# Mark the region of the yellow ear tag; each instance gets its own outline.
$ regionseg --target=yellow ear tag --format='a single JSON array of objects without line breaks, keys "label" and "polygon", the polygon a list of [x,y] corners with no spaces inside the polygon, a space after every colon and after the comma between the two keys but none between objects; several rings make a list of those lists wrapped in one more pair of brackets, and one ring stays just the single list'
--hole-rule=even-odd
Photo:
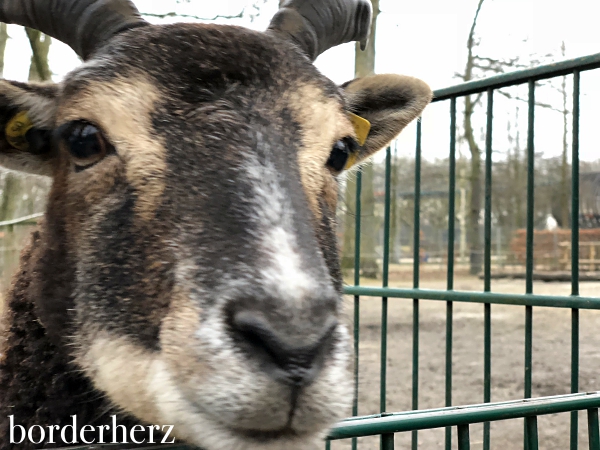
[{"label": "yellow ear tag", "polygon": [[356,163],[358,158],[357,153],[359,152],[355,152],[351,154],[348,157],[344,170],[347,170],[351,168]]},{"label": "yellow ear tag", "polygon": [[355,131],[357,137],[358,143],[362,146],[364,145],[369,134],[371,128],[371,124],[368,120],[354,114],[349,113],[350,120],[352,121]]},{"label": "yellow ear tag", "polygon": [[27,111],[20,111],[8,121],[5,129],[6,139],[10,145],[19,150],[25,151],[29,149],[29,144],[26,138],[26,133],[34,126],[28,116]]}]

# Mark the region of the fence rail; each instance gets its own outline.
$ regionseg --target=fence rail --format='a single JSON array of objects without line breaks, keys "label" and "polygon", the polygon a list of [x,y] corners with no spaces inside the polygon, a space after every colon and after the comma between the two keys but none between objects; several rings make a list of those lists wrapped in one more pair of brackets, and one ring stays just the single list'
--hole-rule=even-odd
[{"label": "fence rail", "polygon": [[446,88],[439,89],[434,92],[433,102],[441,101],[468,95],[485,92],[491,89],[495,90],[498,89],[542,80],[581,72],[600,68],[600,53],[592,55],[540,66],[533,68],[506,73],[493,76],[483,79],[470,81]]},{"label": "fence rail", "polygon": [[416,298],[424,300],[453,301],[473,303],[552,307],[559,308],[600,309],[600,298],[594,297],[572,296],[558,296],[527,294],[511,294],[487,292],[431,290],[427,289],[418,289],[377,288],[356,286],[346,288],[345,293],[349,295],[369,297],[379,297],[412,299]]},{"label": "fence rail", "polygon": [[[598,429],[598,409],[600,405],[600,392],[586,393],[531,399],[466,406],[459,406],[427,410],[413,411],[389,414],[382,414],[348,419],[335,426],[330,433],[330,439],[345,439],[355,437],[362,437],[436,428],[466,426],[479,423],[513,419],[574,411],[587,410],[591,417],[590,434],[596,434]],[[596,442],[595,447],[589,447],[596,449],[600,448]]]},{"label": "fence rail", "polygon": [[17,225],[33,225],[37,224],[36,219],[43,217],[45,213],[37,213],[31,215],[10,220],[0,222],[0,228],[9,227]]}]

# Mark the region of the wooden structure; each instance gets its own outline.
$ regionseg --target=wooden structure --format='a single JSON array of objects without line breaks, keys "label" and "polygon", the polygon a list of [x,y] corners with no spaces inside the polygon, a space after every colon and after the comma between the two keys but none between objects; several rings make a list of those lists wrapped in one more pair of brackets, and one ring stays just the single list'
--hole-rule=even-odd
[{"label": "wooden structure", "polygon": [[[571,266],[571,230],[557,229],[555,230],[535,230],[534,235],[534,261],[536,272],[553,272],[568,271]],[[600,270],[600,229],[582,229],[579,233],[579,271],[584,272],[595,272]],[[511,243],[511,249],[514,257],[518,263],[525,264],[526,256],[526,230],[517,230]]]}]

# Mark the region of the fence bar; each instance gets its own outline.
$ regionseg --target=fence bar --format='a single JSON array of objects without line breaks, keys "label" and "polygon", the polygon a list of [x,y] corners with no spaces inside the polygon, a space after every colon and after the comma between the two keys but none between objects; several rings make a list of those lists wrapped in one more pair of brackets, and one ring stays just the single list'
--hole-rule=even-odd
[{"label": "fence bar", "polygon": [[[445,406],[452,406],[452,359],[453,337],[453,301],[446,301],[446,353],[445,376]],[[450,450],[452,445],[452,427],[447,427],[445,431],[445,449]]]},{"label": "fence bar", "polygon": [[490,88],[499,89],[505,87],[523,84],[529,81],[536,81],[564,75],[568,75],[576,71],[585,71],[600,68],[600,53],[596,54],[541,66],[534,68],[489,77],[485,79],[472,81],[447,88],[441,89],[435,91],[433,101],[435,102],[449,99],[453,97],[474,94],[487,91]]},{"label": "fence bar", "polygon": [[[417,123],[416,151],[415,152],[415,187],[414,210],[413,265],[413,288],[417,290],[419,286],[420,264],[420,202],[421,180],[422,126],[421,118]],[[412,401],[412,409],[417,411],[418,407],[419,365],[419,298],[413,298],[413,334]],[[418,450],[418,430],[412,431],[411,446],[412,450]]]},{"label": "fence bar", "polygon": [[[448,224],[448,249],[447,286],[447,290],[453,290],[454,286],[455,232],[456,213],[455,209],[456,191],[456,98],[451,98],[451,105],[450,146],[449,169],[449,201]],[[453,302],[449,301],[446,304],[446,353],[445,376],[445,406],[452,406],[452,359],[453,337]],[[447,427],[445,431],[445,450],[451,450],[452,442],[452,427]]]},{"label": "fence bar", "polygon": [[484,215],[485,219],[484,226],[484,292],[491,292],[491,240],[492,198],[492,143],[493,121],[493,90],[489,89],[487,93],[487,116],[486,139],[486,143],[485,180],[485,200]]},{"label": "fence bar", "polygon": [[579,144],[580,122],[580,71],[576,69],[573,73],[573,81],[574,87],[573,100],[572,147],[572,190],[571,213],[572,242],[571,249],[572,253],[571,257],[572,261],[572,295],[579,295],[579,165]]},{"label": "fence bar", "polygon": [[388,433],[386,434],[382,434],[381,437],[381,449],[384,450],[394,450],[395,446],[394,439],[394,434],[392,433]]},{"label": "fence bar", "polygon": [[[419,371],[419,299],[413,299],[413,356],[412,379],[412,410],[418,410],[418,399]],[[418,450],[418,434],[417,430],[412,430],[411,445],[412,450]]]},{"label": "fence bar", "polygon": [[588,424],[589,448],[591,450],[600,450],[600,434],[599,427],[598,408],[591,408],[587,410]]},{"label": "fence bar", "polygon": [[467,291],[453,291],[422,289],[398,288],[390,288],[384,289],[375,287],[345,286],[345,295],[359,295],[367,297],[378,297],[399,298],[465,302],[470,303],[484,303],[526,306],[535,306],[561,308],[574,308],[600,310],[600,298],[588,297],[567,297],[544,295],[491,293]]},{"label": "fence bar", "polygon": [[527,233],[526,256],[526,293],[531,294],[533,290],[534,246],[533,248],[534,234],[534,163],[535,158],[534,139],[535,103],[535,82],[530,79],[529,84],[528,117],[527,161],[528,159],[527,170]]},{"label": "fence bar", "polygon": [[[575,393],[579,392],[579,315],[579,309],[572,309],[571,312],[571,393]],[[578,450],[578,415],[577,411],[572,411],[570,419],[570,450]]]},{"label": "fence bar", "polygon": [[[390,215],[391,193],[391,147],[386,148],[385,177],[385,195],[384,218],[384,244],[382,284],[384,288],[388,287],[389,277],[390,232]],[[386,407],[387,364],[387,336],[388,314],[388,301],[387,297],[382,297],[382,315],[381,338],[381,362],[380,385],[380,411],[385,413]]]},{"label": "fence bar", "polygon": [[[493,132],[493,95],[494,91],[490,88],[487,93],[487,118],[486,141],[485,184],[485,214],[484,237],[484,292],[491,292],[491,257],[492,199],[492,154]],[[484,402],[488,404],[491,400],[491,305],[487,302],[484,306]],[[490,422],[485,422],[483,428],[483,450],[490,450]]]},{"label": "fence bar", "polygon": [[456,197],[456,98],[452,98],[451,103],[450,146],[449,167],[449,192],[448,197],[449,201],[448,224],[448,247],[447,251],[448,255],[447,272],[447,290],[453,290],[454,286],[454,269],[455,247]]},{"label": "fence bar", "polygon": [[470,446],[469,425],[467,424],[463,425],[460,425],[457,427],[458,431],[458,449],[461,450],[470,450]]},{"label": "fence bar", "polygon": [[[573,74],[573,80],[574,88],[573,93],[572,156],[572,187],[571,210],[571,293],[574,297],[579,294],[579,128],[580,106],[580,72],[576,69]],[[571,350],[571,393],[579,392],[579,309],[572,309]],[[571,450],[577,450],[578,446],[578,416],[577,412],[571,412],[570,434],[571,432],[570,447]]]},{"label": "fence bar", "polygon": [[569,412],[575,410],[584,410],[600,407],[600,391],[591,393],[571,394],[567,395],[484,404],[469,406],[459,406],[429,410],[413,411],[348,419],[335,425],[332,429],[329,438],[334,439],[342,439],[409,431],[488,422],[521,418],[532,415],[536,416]]},{"label": "fence bar", "polygon": [[[526,255],[526,294],[533,294],[534,242],[534,161],[535,157],[534,146],[535,97],[535,80],[529,80],[528,121],[527,158],[528,162],[527,169],[527,232]],[[525,346],[524,369],[524,398],[530,398],[532,391],[532,355],[533,311],[532,306],[526,306],[525,316]],[[529,448],[528,428],[525,422],[524,435],[524,444],[525,450],[534,450]]]},{"label": "fence bar", "polygon": [[[391,180],[391,147],[386,148],[385,175],[385,194],[384,217],[384,244],[382,284],[384,288],[388,287],[389,276],[390,229]],[[386,412],[386,407],[387,368],[387,336],[388,314],[388,298],[383,296],[382,301],[381,338],[380,399],[380,412]],[[382,435],[382,449],[383,447],[383,437]]]},{"label": "fence bar", "polygon": [[420,214],[421,182],[421,178],[422,130],[422,119],[419,119],[417,123],[417,133],[415,159],[415,186],[414,209],[414,221],[413,250],[413,286],[415,289],[419,287],[420,255]]},{"label": "fence bar", "polygon": [[526,435],[527,441],[527,447],[531,450],[538,450],[539,445],[538,442],[538,435],[537,416],[530,416],[525,418],[525,424],[527,431]]},{"label": "fence bar", "polygon": [[[361,201],[362,189],[362,168],[357,171],[355,206],[355,246],[354,269],[354,282],[355,286],[360,286],[360,281],[361,235],[361,227],[362,205]],[[360,332],[360,294],[354,295],[354,388],[353,411],[353,416],[358,416],[358,411],[359,374],[359,354]],[[357,450],[358,446],[357,438],[352,438],[352,450]]]},{"label": "fence bar", "polygon": [[[388,286],[390,265],[390,220],[391,186],[392,148],[388,147],[385,152],[385,197],[383,235],[383,269],[382,284],[385,289]],[[379,378],[379,407],[381,412],[385,412],[386,408],[387,368],[387,336],[388,314],[388,301],[387,297],[382,297],[381,302],[381,368]],[[381,448],[384,450],[387,448],[384,444],[384,437],[382,434],[381,439]],[[392,446],[393,448],[394,435],[392,435]]]},{"label": "fence bar", "polygon": [[[525,340],[525,357],[524,370],[525,380],[524,399],[531,398],[532,388],[531,366],[532,364],[532,329],[533,323],[532,310],[532,306],[526,306]],[[524,436],[525,442],[524,444],[525,450],[534,450],[529,447],[528,428],[525,422]]]},{"label": "fence bar", "polygon": [[37,213],[31,215],[18,218],[0,222],[0,228],[9,227],[16,225],[37,225],[38,223],[37,219],[43,217],[45,213]]},{"label": "fence bar", "polygon": [[[484,306],[484,403],[488,403],[491,402],[491,303],[485,303]],[[490,450],[490,422],[485,422],[483,426],[483,450]]]}]

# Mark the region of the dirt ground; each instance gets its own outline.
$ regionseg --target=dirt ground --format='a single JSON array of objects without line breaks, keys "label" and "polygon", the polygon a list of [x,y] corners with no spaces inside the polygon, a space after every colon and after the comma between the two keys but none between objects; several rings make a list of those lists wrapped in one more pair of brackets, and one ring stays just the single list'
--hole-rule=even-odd
[{"label": "dirt ground", "polygon": [[[570,343],[571,313],[569,309],[534,308],[533,341],[533,397],[570,393]],[[492,402],[523,398],[525,307],[492,305]],[[458,406],[483,402],[483,305],[454,303],[453,403]],[[420,301],[420,316],[419,405],[421,409],[444,407],[444,397],[446,303],[437,301]],[[412,300],[389,299],[387,411],[392,412],[411,410],[412,362]],[[363,298],[361,302],[360,335],[359,415],[379,413],[380,344],[381,300],[376,298]],[[580,311],[580,391],[600,391],[600,337],[597,332],[600,327],[600,311]],[[538,418],[540,450],[567,450],[569,446],[569,413],[542,417]],[[491,434],[492,449],[510,450],[523,448],[523,424],[522,419],[492,423]],[[444,430],[419,431],[419,448],[426,450],[444,449]],[[534,294],[570,295],[570,283],[535,283]],[[523,293],[525,288],[523,280],[492,280],[493,292]],[[455,290],[482,290],[482,280],[463,276],[455,280]],[[445,277],[443,273],[436,276],[425,276],[421,288],[445,289]],[[473,425],[471,429],[471,449],[482,449],[482,425]],[[595,296],[600,294],[600,282],[581,283],[581,295]],[[580,413],[580,448],[587,448],[587,419],[585,413]],[[395,439],[397,449],[410,449],[410,433],[398,433]],[[379,449],[379,438],[359,439],[359,449]],[[389,283],[396,287],[411,287],[409,276]],[[331,448],[338,450],[349,448],[349,441],[335,441]],[[348,313],[352,312],[352,299],[348,298]],[[453,449],[458,444],[454,430]]]}]

